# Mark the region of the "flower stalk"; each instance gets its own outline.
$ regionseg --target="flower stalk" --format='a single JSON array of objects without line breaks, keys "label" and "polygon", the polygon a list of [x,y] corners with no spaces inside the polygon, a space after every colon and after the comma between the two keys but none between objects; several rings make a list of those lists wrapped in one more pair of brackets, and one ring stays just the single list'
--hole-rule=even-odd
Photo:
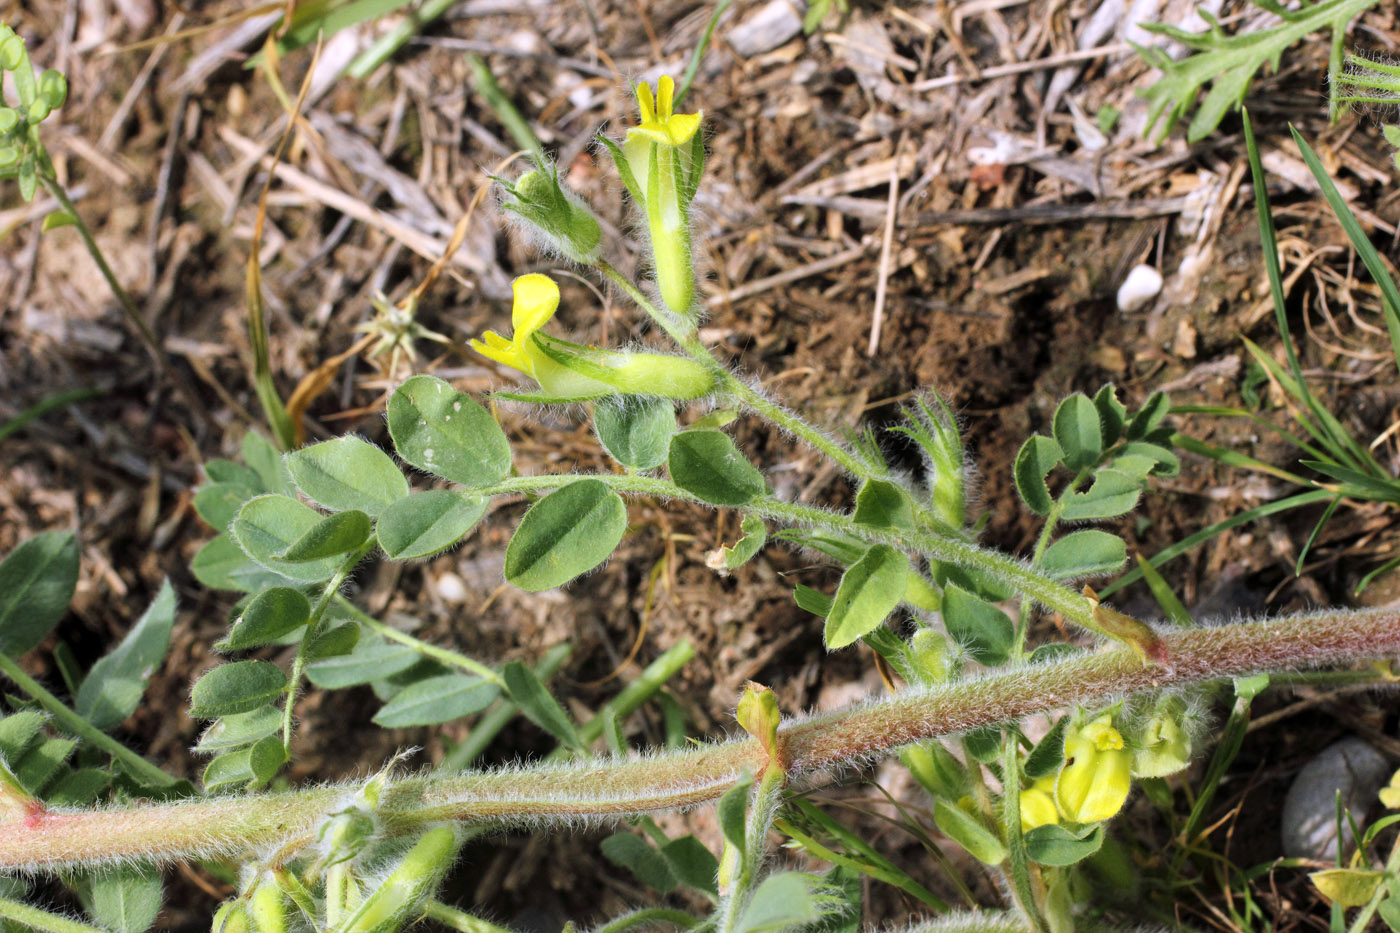
[{"label": "flower stalk", "polygon": [[[1168,666],[1144,665],[1136,653],[1121,646],[1057,663],[1029,666],[975,679],[914,690],[876,702],[785,724],[779,732],[788,780],[798,782],[823,768],[872,758],[911,743],[1021,718],[1041,711],[1258,672],[1320,666],[1400,654],[1400,613],[1393,611],[1337,611],[1182,631],[1163,636],[1172,660]],[[488,826],[557,825],[702,804],[719,798],[748,772],[762,770],[769,758],[758,740],[750,737],[621,763],[544,764],[522,769],[402,778],[386,783],[378,809],[388,835],[417,835],[436,823],[455,821]],[[288,853],[313,841],[317,826],[355,791],[345,787],[314,787],[295,791],[238,797],[120,805],[91,810],[45,810],[0,821],[0,870],[53,871],[137,861],[167,862],[275,847]]]}]

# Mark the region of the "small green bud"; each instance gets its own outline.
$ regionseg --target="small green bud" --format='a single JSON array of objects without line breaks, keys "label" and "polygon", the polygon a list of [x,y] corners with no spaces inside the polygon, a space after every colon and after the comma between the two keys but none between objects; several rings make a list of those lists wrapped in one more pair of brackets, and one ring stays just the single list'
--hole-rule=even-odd
[{"label": "small green bud", "polygon": [[220,906],[213,918],[211,926],[211,933],[252,933],[247,913],[241,900],[232,900],[224,903]]},{"label": "small green bud", "polygon": [[935,798],[956,801],[966,793],[968,778],[966,767],[960,762],[939,742],[935,741],[926,744],[907,747],[900,752],[901,759],[921,786]]},{"label": "small green bud", "polygon": [[1132,775],[1139,778],[1150,777],[1162,777],[1182,771],[1189,764],[1192,747],[1186,721],[1187,711],[1185,703],[1178,697],[1169,697],[1161,702],[1136,732],[1132,764]]},{"label": "small green bud", "polygon": [[56,110],[61,108],[65,102],[68,91],[68,83],[65,75],[53,69],[46,69],[39,78],[39,96],[47,102],[50,110]]},{"label": "small green bud", "polygon": [[30,125],[41,123],[49,114],[51,109],[47,101],[43,97],[39,97],[32,101],[28,108],[27,118]]},{"label": "small green bud", "polygon": [[0,67],[7,71],[13,71],[20,67],[26,57],[24,41],[10,30],[9,36],[0,41]]},{"label": "small green bud", "polygon": [[0,136],[11,133],[17,126],[19,122],[19,113],[15,109],[8,107],[0,107]]},{"label": "small green bud", "polygon": [[944,634],[929,628],[920,628],[909,640],[909,658],[914,671],[922,682],[931,684],[944,682],[948,679],[949,669],[949,653],[947,640]]},{"label": "small green bud", "polygon": [[258,933],[287,933],[287,921],[285,899],[281,890],[273,881],[265,881],[255,889],[250,899],[249,908],[254,927]]},{"label": "small green bud", "polygon": [[7,168],[19,161],[21,153],[19,147],[12,145],[0,145],[0,168]]},{"label": "small green bud", "polygon": [[582,200],[560,185],[557,169],[551,166],[525,173],[507,190],[510,197],[504,205],[505,209],[515,213],[538,228],[553,246],[570,259],[584,265],[591,265],[600,258],[601,230],[598,223]]},{"label": "small green bud", "polygon": [[418,840],[399,864],[366,899],[347,928],[345,933],[387,933],[397,930],[421,908],[422,901],[435,890],[453,861],[457,848],[456,834],[449,827],[438,827],[430,831]]}]

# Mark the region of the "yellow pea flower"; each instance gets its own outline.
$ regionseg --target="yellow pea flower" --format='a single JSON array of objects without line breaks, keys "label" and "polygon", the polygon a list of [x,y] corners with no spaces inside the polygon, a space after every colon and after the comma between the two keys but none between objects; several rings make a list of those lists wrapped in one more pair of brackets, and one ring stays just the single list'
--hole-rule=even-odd
[{"label": "yellow pea flower", "polygon": [[1387,809],[1400,810],[1400,771],[1397,771],[1391,778],[1387,787],[1382,788],[1378,795],[1381,802]]},{"label": "yellow pea flower", "polygon": [[1060,770],[1055,787],[1055,801],[1062,818],[1073,822],[1091,823],[1109,819],[1123,808],[1131,787],[1132,750],[1126,748],[1121,734],[1113,727],[1111,714],[1105,713],[1092,721],[1067,733],[1064,740],[1065,764]]},{"label": "yellow pea flower", "polygon": [[703,111],[692,114],[677,114],[673,113],[674,82],[670,75],[663,75],[658,81],[654,98],[651,87],[644,82],[635,88],[639,108],[640,126],[631,129],[628,134],[629,142],[634,135],[644,136],[662,145],[676,147],[689,143],[701,124]]},{"label": "yellow pea flower", "polygon": [[1021,829],[1025,832],[1040,826],[1058,823],[1059,816],[1053,796],[1055,791],[1055,775],[1051,774],[1038,779],[1030,786],[1022,790],[1019,798]]},{"label": "yellow pea flower", "polygon": [[513,283],[512,335],[509,339],[489,330],[480,340],[469,341],[473,351],[535,379],[549,400],[579,401],[617,394],[643,395],[688,400],[706,395],[715,386],[715,374],[695,360],[658,354],[602,350],[577,344],[545,334],[541,328],[553,318],[561,298],[557,284],[546,275],[534,273],[517,278]]}]

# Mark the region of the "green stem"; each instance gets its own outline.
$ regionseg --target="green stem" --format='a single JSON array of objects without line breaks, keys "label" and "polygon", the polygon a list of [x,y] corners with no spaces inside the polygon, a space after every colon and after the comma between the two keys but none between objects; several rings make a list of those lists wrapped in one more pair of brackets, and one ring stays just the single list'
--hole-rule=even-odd
[{"label": "green stem", "polygon": [[[857,523],[849,516],[764,496],[738,507],[739,511],[790,524],[811,527],[850,535],[871,543],[884,543],[900,549],[912,549],[924,557],[979,569],[1006,582],[1036,602],[1086,628],[1098,631],[1089,602],[1077,593],[1018,560],[957,538],[914,529],[882,529]],[[604,474],[551,475],[514,477],[472,491],[488,496],[540,491],[556,488],[581,478],[598,479],[620,493],[679,499],[703,505],[711,504],[666,479],[647,476]]]},{"label": "green stem", "polygon": [[359,609],[348,599],[336,592],[335,597],[337,604],[361,624],[383,637],[413,648],[422,655],[477,676],[503,687],[505,682],[499,673],[487,665],[452,650],[440,647],[393,628]]},{"label": "green stem", "polygon": [[372,539],[350,553],[325,585],[314,607],[299,644],[286,687],[282,731],[284,752],[290,757],[291,738],[293,727],[293,712],[300,682],[305,670],[310,645],[320,633],[322,621],[328,608],[349,575],[364,557],[377,543]]},{"label": "green stem", "polygon": [[694,333],[693,325],[661,310],[627,277],[605,261],[599,260],[598,267],[605,277],[620,288],[659,325],[686,354],[714,372],[725,392],[763,417],[825,454],[854,476],[867,479],[875,475],[875,471],[840,444],[789,410],[767,398],[763,394],[735,376],[715,358]]},{"label": "green stem", "polygon": [[484,919],[464,912],[438,901],[429,899],[424,905],[424,916],[437,922],[450,929],[470,933],[513,933],[513,931],[496,925]]},{"label": "green stem", "polygon": [[602,736],[608,714],[612,714],[620,720],[632,713],[664,686],[694,655],[693,646],[687,641],[681,641],[659,656],[590,719],[579,727],[579,737],[585,746],[590,745]]},{"label": "green stem", "polygon": [[[87,251],[98,267],[110,290],[146,345],[158,366],[163,365],[163,356],[158,339],[136,304],[117,279],[96,241],[66,191],[48,169],[37,174],[44,187],[66,213],[71,216]],[[40,154],[40,162],[47,168],[50,163],[46,152]]]},{"label": "green stem", "polygon": [[84,388],[67,391],[40,401],[29,407],[4,423],[0,425],[0,441],[20,430],[30,423],[55,409],[103,395],[103,390],[92,388]]},{"label": "green stem", "polygon": [[670,926],[687,931],[698,925],[701,921],[689,914],[679,910],[664,908],[649,908],[637,910],[616,918],[595,930],[594,933],[620,933],[641,926]]},{"label": "green stem", "polygon": [[151,786],[169,788],[176,786],[180,781],[98,729],[56,697],[30,676],[9,656],[0,651],[0,671],[48,712],[61,729],[108,753],[132,774]]},{"label": "green stem", "polygon": [[1049,926],[1042,912],[1040,901],[1032,875],[1032,867],[1023,834],[1020,816],[1021,764],[1015,729],[1010,727],[1003,735],[1002,763],[1003,789],[1000,818],[1008,852],[1008,873],[1013,894],[1034,932],[1047,931]]},{"label": "green stem", "polygon": [[101,928],[76,921],[18,902],[7,899],[0,899],[0,920],[11,921],[24,927],[48,933],[103,933]]},{"label": "green stem", "polygon": [[723,893],[718,907],[716,928],[719,933],[732,933],[749,902],[766,854],[767,838],[781,802],[787,774],[771,761],[764,769],[760,779],[753,787],[745,828],[743,852],[728,892]]},{"label": "green stem", "polygon": [[[786,723],[778,733],[787,757],[788,779],[797,781],[919,741],[1019,719],[1035,713],[1265,671],[1297,669],[1400,654],[1400,611],[1332,612],[1179,631],[1163,636],[1172,663],[1165,667],[1143,665],[1134,650],[1118,648],[898,694],[879,701]],[[387,783],[380,796],[380,823],[386,836],[413,836],[443,821],[464,821],[477,828],[572,826],[598,819],[693,806],[718,799],[748,773],[764,769],[769,757],[756,740],[748,738],[693,747],[632,760],[546,763],[504,771],[406,777]],[[268,848],[292,849],[312,843],[326,815],[341,807],[353,788],[340,785],[231,798],[211,797],[160,803],[128,802],[99,809],[54,809],[0,819],[0,869],[38,872],[146,861],[157,863]]]},{"label": "green stem", "polygon": [[[482,754],[500,732],[519,712],[519,708],[513,701],[503,698],[474,724],[468,736],[445,756],[436,770],[444,772],[458,771],[468,767]],[[541,682],[547,684],[572,651],[572,645],[566,642],[560,642],[548,649],[535,666],[534,673]]]}]

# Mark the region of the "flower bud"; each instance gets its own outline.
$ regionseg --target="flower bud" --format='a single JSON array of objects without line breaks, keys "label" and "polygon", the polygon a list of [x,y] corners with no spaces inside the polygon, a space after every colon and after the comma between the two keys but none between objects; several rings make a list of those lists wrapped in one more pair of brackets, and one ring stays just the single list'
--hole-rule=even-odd
[{"label": "flower bud", "polygon": [[434,892],[455,857],[457,846],[455,833],[449,827],[439,827],[429,831],[417,841],[398,865],[366,899],[344,933],[388,933],[399,929],[421,909],[422,902]]},{"label": "flower bud", "polygon": [[65,75],[55,69],[47,69],[39,76],[38,92],[41,99],[45,100],[50,110],[56,110],[61,108],[65,102],[68,91],[68,83]]},{"label": "flower bud", "polygon": [[1021,829],[1025,832],[1040,826],[1058,823],[1059,817],[1053,796],[1055,789],[1055,775],[1048,775],[1037,780],[1029,787],[1022,790],[1019,797]]},{"label": "flower bud", "polygon": [[211,933],[251,933],[251,928],[246,910],[241,900],[231,900],[223,903],[218,909],[213,918],[211,926]]},{"label": "flower bud", "polygon": [[946,635],[930,628],[921,628],[910,637],[908,655],[915,674],[923,684],[942,683],[948,679],[950,659]]},{"label": "flower bud", "polygon": [[512,184],[504,185],[508,195],[504,208],[520,216],[537,228],[554,248],[571,260],[586,265],[594,264],[600,258],[601,230],[596,220],[581,199],[560,185],[557,168],[551,166],[547,169],[538,169],[527,172]]},{"label": "flower bud", "polygon": [[1132,751],[1126,748],[1121,734],[1113,727],[1111,714],[1105,713],[1084,725],[1067,732],[1064,741],[1065,763],[1059,773],[1055,787],[1055,800],[1061,815],[1067,820],[1078,823],[1094,823],[1111,818],[1124,806],[1131,786]]},{"label": "flower bud", "polygon": [[1132,772],[1133,777],[1163,777],[1181,771],[1189,764],[1191,752],[1191,740],[1185,724],[1186,706],[1179,697],[1171,697],[1159,704],[1140,729],[1133,753]]},{"label": "flower bud", "polygon": [[254,929],[259,933],[286,933],[287,929],[286,907],[283,892],[273,881],[263,881],[254,891],[249,902],[249,909]]}]

